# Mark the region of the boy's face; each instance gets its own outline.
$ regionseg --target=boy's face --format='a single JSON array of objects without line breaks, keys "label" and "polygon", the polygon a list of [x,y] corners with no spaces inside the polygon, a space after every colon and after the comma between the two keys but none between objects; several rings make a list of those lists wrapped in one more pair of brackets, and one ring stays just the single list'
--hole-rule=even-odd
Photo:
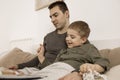
[{"label": "boy's face", "polygon": [[67,11],[64,13],[60,10],[58,6],[56,6],[51,9],[50,10],[50,15],[51,21],[56,28],[57,29],[63,29],[65,26],[67,22],[68,18],[68,16],[69,16]]},{"label": "boy's face", "polygon": [[75,30],[71,29],[69,29],[68,28],[67,33],[66,41],[68,48],[72,48],[77,46],[81,46],[86,40],[85,38],[81,38],[80,34]]}]

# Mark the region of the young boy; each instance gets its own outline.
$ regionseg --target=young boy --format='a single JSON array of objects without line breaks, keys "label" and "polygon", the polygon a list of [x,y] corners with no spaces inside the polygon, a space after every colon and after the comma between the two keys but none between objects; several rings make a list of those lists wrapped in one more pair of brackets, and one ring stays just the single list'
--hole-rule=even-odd
[{"label": "young boy", "polygon": [[[61,51],[57,57],[54,63],[46,67],[41,70],[34,71],[31,73],[28,74],[34,75],[47,76],[44,78],[39,80],[57,80],[62,77],[69,73],[70,73],[75,70],[79,69],[80,66],[80,72],[85,73],[83,72],[87,72],[88,68],[87,70],[88,67],[99,72],[106,72],[104,71],[108,70],[109,66],[109,62],[108,60],[101,57],[96,47],[93,46],[95,45],[90,44],[88,40],[89,32],[90,34],[90,29],[87,23],[83,21],[76,21],[71,24],[70,25],[67,31],[66,41],[68,48],[66,49],[61,50]],[[29,69],[28,67],[27,71]]]},{"label": "young boy", "polygon": [[[75,61],[73,61],[73,64],[72,66],[76,69],[73,71],[71,72],[73,73],[68,74],[65,76],[59,79],[60,80],[82,80],[82,74],[89,71],[89,69],[94,70],[100,73],[103,73],[109,69],[109,61],[106,59],[101,57],[97,49],[94,45],[90,44],[89,40],[88,42],[88,38],[90,31],[90,30],[87,23],[86,23],[82,21],[77,21],[73,23],[69,26],[67,33],[66,41],[69,49],[70,47],[71,49],[72,54],[71,55]],[[73,66],[74,65],[76,65],[76,68]],[[76,55],[76,59],[75,57]]]}]

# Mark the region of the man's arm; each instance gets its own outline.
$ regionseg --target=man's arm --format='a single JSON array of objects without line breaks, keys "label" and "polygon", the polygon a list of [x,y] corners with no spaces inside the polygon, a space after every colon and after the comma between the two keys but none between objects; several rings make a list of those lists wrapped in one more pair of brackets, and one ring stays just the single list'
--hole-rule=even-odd
[{"label": "man's arm", "polygon": [[38,57],[36,55],[36,57],[29,61],[25,63],[19,64],[18,65],[18,69],[21,69],[25,67],[34,67],[38,65],[39,63]]},{"label": "man's arm", "polygon": [[10,66],[9,69],[15,69],[13,70],[20,69],[21,69],[25,67],[34,67],[38,65],[39,63],[38,57],[37,56],[31,60],[27,62],[15,65]]}]

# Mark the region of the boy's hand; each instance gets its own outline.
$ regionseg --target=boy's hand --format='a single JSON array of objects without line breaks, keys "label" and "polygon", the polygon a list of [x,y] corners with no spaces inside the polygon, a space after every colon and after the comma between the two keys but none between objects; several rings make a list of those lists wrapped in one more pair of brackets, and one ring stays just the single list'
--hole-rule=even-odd
[{"label": "boy's hand", "polygon": [[83,73],[90,71],[88,70],[91,69],[92,71],[95,70],[95,65],[94,64],[86,63],[84,65],[83,63],[80,67],[80,71]]},{"label": "boy's hand", "polygon": [[97,64],[94,64],[86,63],[80,66],[80,70],[83,74],[84,73],[89,71],[90,68],[92,71],[96,70],[94,71],[100,72],[104,72],[104,68]]},{"label": "boy's hand", "polygon": [[44,55],[45,50],[43,45],[41,44],[40,43],[40,48],[38,48],[37,53],[38,58],[41,63],[43,62],[45,58]]}]

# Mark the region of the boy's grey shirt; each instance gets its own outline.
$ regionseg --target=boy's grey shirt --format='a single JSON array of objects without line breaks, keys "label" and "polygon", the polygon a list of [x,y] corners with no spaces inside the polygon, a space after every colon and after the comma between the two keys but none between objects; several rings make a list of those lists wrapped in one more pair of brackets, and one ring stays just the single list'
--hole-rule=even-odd
[{"label": "boy's grey shirt", "polygon": [[109,63],[108,59],[101,57],[101,56],[97,48],[93,45],[89,43],[89,41],[86,42],[86,43],[81,46],[75,47],[73,48],[69,48],[61,50],[60,55],[59,53],[55,61],[56,62],[62,62],[66,63],[70,65],[76,69],[79,69],[80,65],[84,64],[85,63],[98,64],[104,68],[106,72],[109,68]]}]

